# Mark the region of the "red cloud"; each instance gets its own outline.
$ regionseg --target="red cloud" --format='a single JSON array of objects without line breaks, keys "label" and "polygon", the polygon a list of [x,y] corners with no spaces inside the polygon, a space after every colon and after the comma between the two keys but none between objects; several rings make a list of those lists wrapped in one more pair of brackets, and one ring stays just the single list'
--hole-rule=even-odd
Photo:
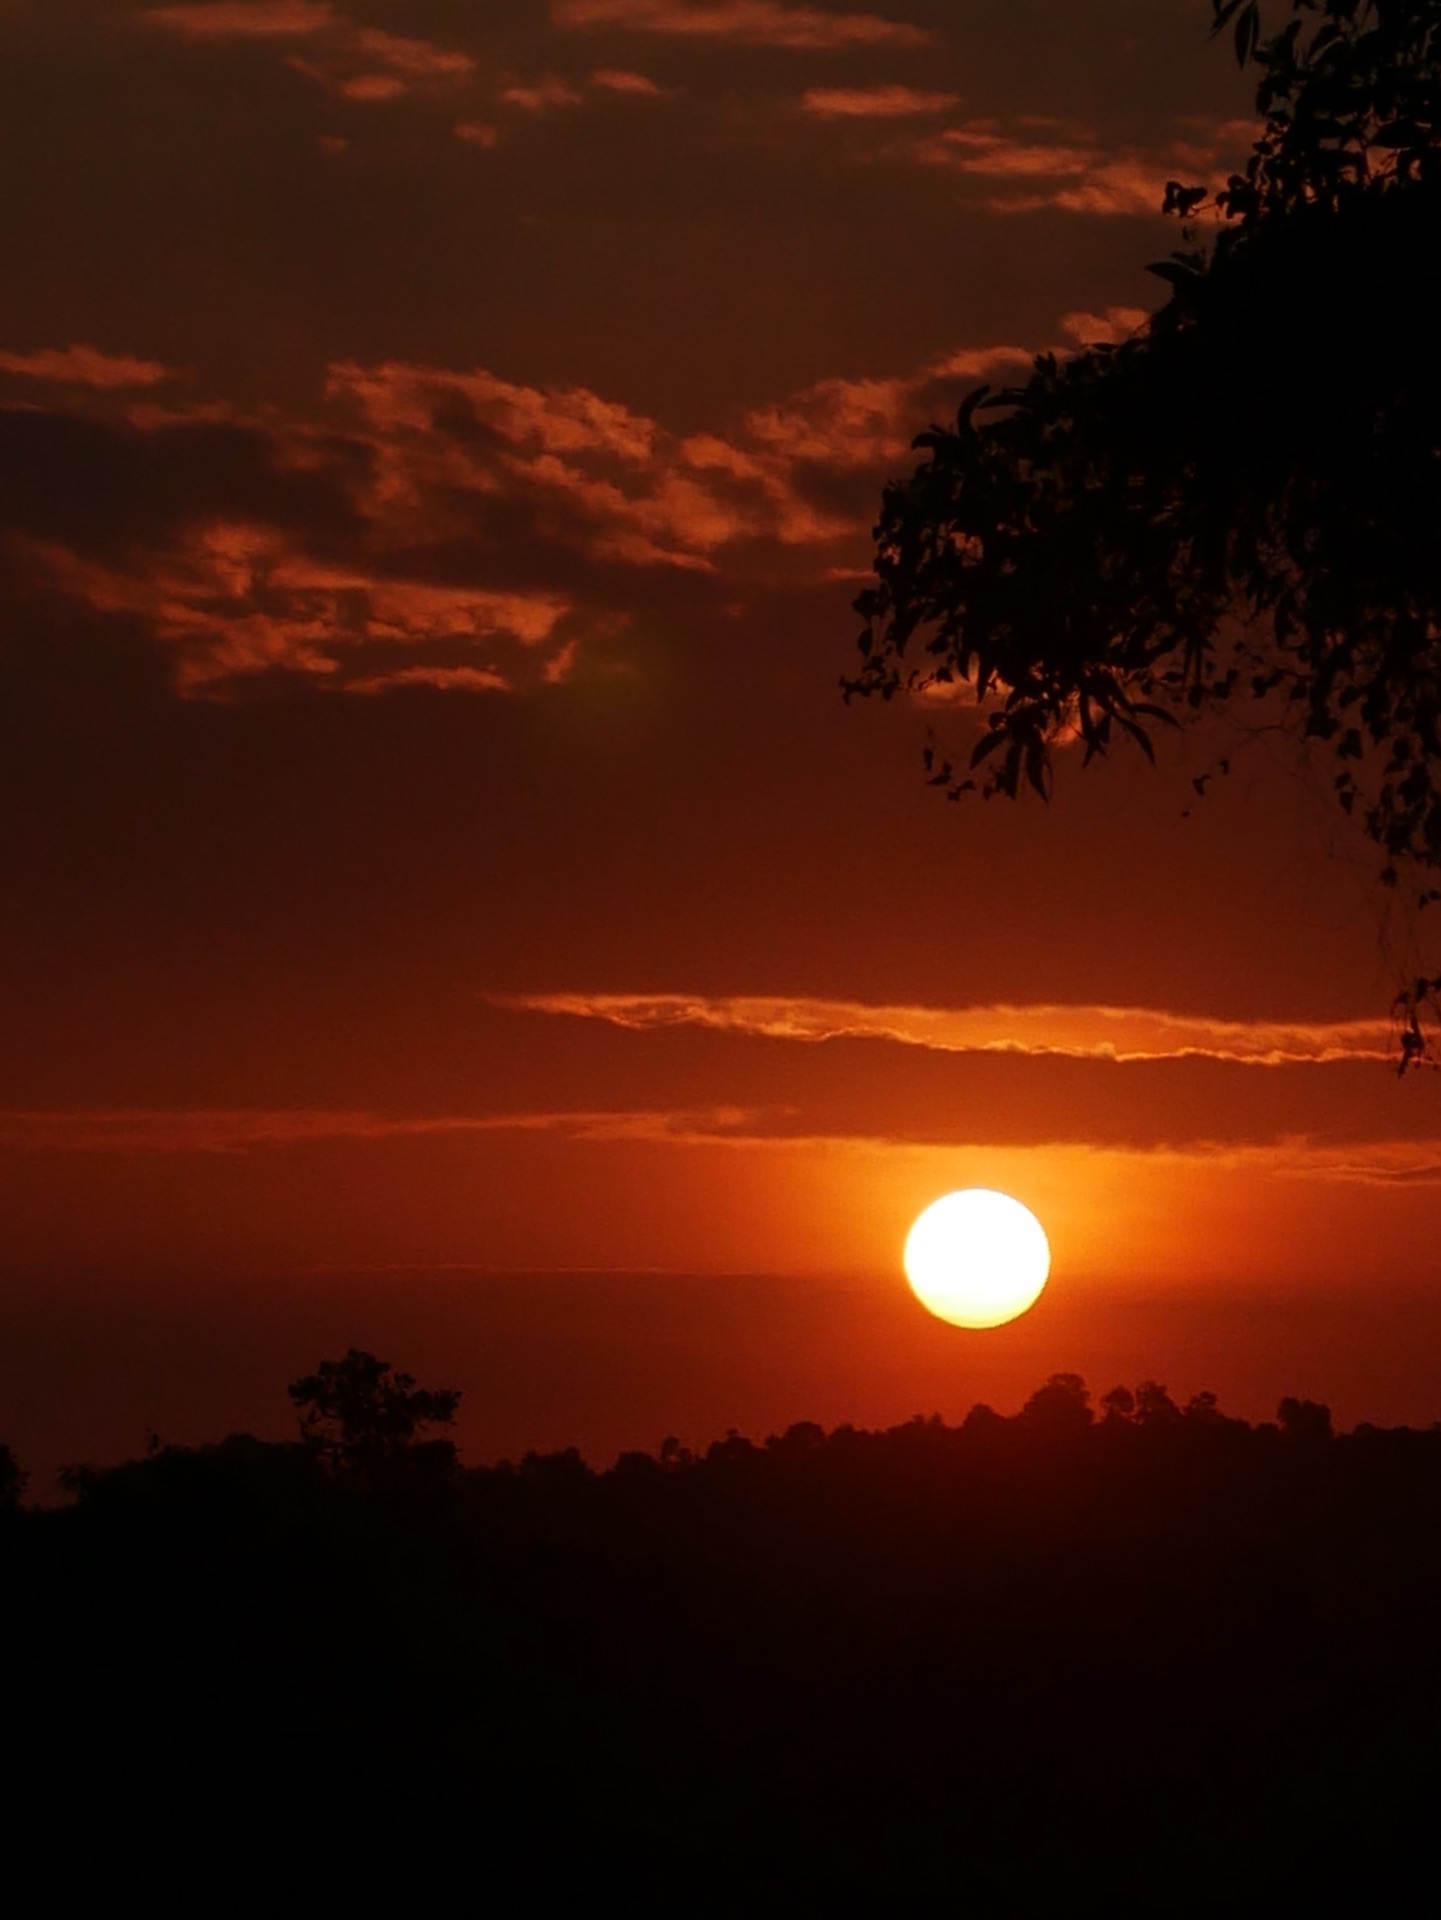
[{"label": "red cloud", "polygon": [[752,412],[746,422],[749,438],[788,460],[845,468],[869,468],[903,457],[922,419],[939,409],[931,402],[936,390],[956,381],[979,381],[1005,369],[1028,365],[1033,357],[1027,349],[1005,345],[987,349],[959,351],[911,376],[890,378],[822,381],[784,401]]},{"label": "red cloud", "polygon": [[597,69],[589,75],[589,84],[595,88],[621,94],[658,97],[665,91],[656,82],[645,75],[627,70],[607,69]]},{"label": "red cloud", "polygon": [[502,102],[528,112],[541,113],[582,103],[583,97],[579,91],[559,77],[548,75],[529,85],[513,84],[503,89],[498,96]]},{"label": "red cloud", "polygon": [[554,993],[496,997],[496,1003],[513,1009],[596,1019],[636,1032],[686,1026],[807,1043],[844,1039],[869,1039],[946,1053],[1010,1053],[1139,1062],[1199,1058],[1262,1067],[1393,1062],[1396,1048],[1390,1023],[1373,1019],[1332,1022],[1238,1021],[1161,1009],[1096,1005],[985,1005],[955,1008],[865,1004],[813,997],[713,996],[680,994]]},{"label": "red cloud", "polygon": [[[454,587],[317,563],[273,527],[212,521],[163,551],[135,557],[123,568],[85,559],[58,545],[37,545],[32,552],[54,585],[102,612],[139,615],[174,655],[178,690],[192,694],[220,691],[254,674],[284,670],[350,691],[374,692],[391,685],[421,684],[470,690],[505,691],[528,682],[554,682],[555,632],[572,608],[564,595]],[[407,655],[460,651],[460,662],[408,660]]]},{"label": "red cloud", "polygon": [[1075,312],[1063,316],[1060,324],[1064,333],[1080,347],[1103,344],[1117,344],[1136,334],[1151,318],[1146,309],[1111,306],[1102,314]]},{"label": "red cloud", "polygon": [[357,28],[319,0],[206,0],[205,4],[151,8],[142,17],[151,24],[193,40],[318,38],[322,43],[314,59],[291,58],[290,64],[339,96],[359,103],[391,100],[420,87],[466,80],[476,70],[471,55],[423,40],[371,28]]},{"label": "red cloud", "polygon": [[206,0],[201,4],[149,8],[141,16],[153,25],[178,33],[189,39],[260,38],[298,37],[319,32],[336,25],[336,16],[326,0]]},{"label": "red cloud", "polygon": [[862,558],[875,482],[926,419],[956,403],[959,385],[1029,356],[1008,347],[956,353],[907,377],[824,382],[743,418],[727,432],[672,433],[657,421],[584,388],[542,389],[504,380],[481,367],[466,372],[397,362],[331,368],[327,427],[270,413],[255,423],[215,410],[131,406],[122,419],[26,408],[0,411],[0,464],[19,472],[64,475],[55,485],[27,486],[11,538],[30,575],[104,615],[137,624],[169,653],[181,692],[223,696],[255,676],[286,674],[343,692],[409,685],[488,692],[558,684],[589,659],[603,664],[638,605],[692,603],[703,580],[819,582]]},{"label": "red cloud", "polygon": [[825,118],[893,118],[918,116],[947,111],[958,104],[958,95],[923,91],[900,85],[868,87],[809,89],[802,97],[802,109],[813,116]]},{"label": "red cloud", "polygon": [[949,129],[920,143],[914,151],[922,164],[948,168],[1011,190],[987,198],[987,208],[996,213],[1020,213],[1048,207],[1091,215],[1154,215],[1160,212],[1168,181],[1177,177],[1221,180],[1242,142],[1255,134],[1245,123],[1225,122],[1196,139],[1185,138],[1153,151],[1107,151],[1086,133],[1064,139],[1036,138],[1049,122],[1023,121],[1024,135],[1006,132],[993,122],[975,122]]},{"label": "red cloud", "polygon": [[551,15],[558,26],[588,29],[619,29],[801,49],[822,49],[864,45],[916,46],[926,44],[935,36],[917,26],[864,13],[832,13],[805,6],[786,6],[775,0],[552,0]]},{"label": "red cloud", "polygon": [[363,1142],[512,1132],[558,1134],[584,1140],[684,1144],[739,1142],[772,1137],[771,1116],[758,1109],[720,1106],[696,1109],[587,1110],[461,1114],[395,1114],[363,1110],[289,1109],[152,1109],[0,1110],[0,1150],[135,1154],[231,1154],[283,1149],[323,1141]]},{"label": "red cloud", "polygon": [[130,356],[108,354],[94,346],[77,343],[62,349],[41,349],[28,353],[0,352],[0,371],[19,377],[56,384],[67,384],[101,390],[154,386],[174,377],[162,363]]},{"label": "red cloud", "polygon": [[474,71],[476,62],[469,54],[440,47],[424,40],[405,37],[377,30],[359,30],[354,36],[354,46],[362,53],[377,60],[398,74],[414,79],[464,78]]}]

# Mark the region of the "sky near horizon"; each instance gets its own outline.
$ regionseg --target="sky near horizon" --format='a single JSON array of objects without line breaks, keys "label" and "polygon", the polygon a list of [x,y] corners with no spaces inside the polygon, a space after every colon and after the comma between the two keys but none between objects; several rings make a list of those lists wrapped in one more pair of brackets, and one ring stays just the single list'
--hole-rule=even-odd
[{"label": "sky near horizon", "polygon": [[[995,1354],[1039,1377],[1090,1353],[1246,1398],[1305,1388],[1363,1418],[1429,1418],[1416,1338],[1441,1278],[1441,1111],[1431,1075],[1396,1078],[1389,1005],[1416,949],[1324,795],[1325,769],[1223,728],[1085,772],[1061,759],[1055,803],[947,805],[921,778],[927,727],[964,742],[966,710],[841,704],[881,482],[973,384],[1022,377],[1032,354],[1126,335],[1162,292],[1143,269],[1176,242],[1156,211],[1167,178],[1217,180],[1249,146],[1250,88],[1208,33],[1210,0],[909,0],[877,9],[759,0],[231,0],[179,5],[0,0],[0,239],[0,974],[8,1029],[0,1072],[0,1417],[41,1451],[122,1449],[150,1423],[196,1438],[206,1418],[265,1426],[237,1352],[274,1354],[291,1300],[323,1283],[325,1336],[405,1340],[510,1409],[475,1446],[642,1444],[689,1422],[895,1417],[987,1387]],[[1000,1186],[1035,1207],[1053,1240],[1056,1277],[1022,1335],[911,1328],[898,1249],[921,1206],[958,1184]],[[1261,1309],[1278,1314],[1273,1391],[1242,1348]],[[708,1342],[729,1356],[704,1391],[676,1355]],[[545,1326],[530,1398],[508,1377]],[[1336,1335],[1336,1301],[1371,1314],[1362,1338]],[[83,1381],[88,1413],[57,1430],[68,1381]],[[1233,769],[1198,802],[1191,782],[1225,752]],[[490,1321],[475,1302],[508,1275]]]}]

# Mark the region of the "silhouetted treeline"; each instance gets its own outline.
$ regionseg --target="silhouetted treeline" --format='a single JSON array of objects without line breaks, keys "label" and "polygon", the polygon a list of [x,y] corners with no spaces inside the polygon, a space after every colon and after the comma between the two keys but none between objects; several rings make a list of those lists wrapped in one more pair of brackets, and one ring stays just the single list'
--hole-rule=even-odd
[{"label": "silhouetted treeline", "polygon": [[759,1445],[734,1435],[695,1457],[673,1444],[596,1473],[572,1452],[471,1470],[418,1426],[449,1423],[453,1395],[387,1402],[395,1443],[346,1456],[333,1419],[344,1379],[336,1370],[304,1381],[309,1438],[277,1445],[242,1436],[73,1476],[69,1507],[0,1513],[9,1667],[6,1743],[21,1764],[7,1804],[17,1836],[42,1844],[56,1898],[76,1878],[215,1891],[254,1875],[280,1904],[450,1886],[461,1909],[524,1914],[561,1898],[583,1912],[977,1914],[1413,1911],[1408,1878],[1435,1897],[1434,1811],[1441,1782],[1441,1427],[1333,1433],[1325,1408],[1286,1400],[1274,1425],[1227,1419],[1208,1395],[1179,1408],[1154,1385],[1091,1402],[1080,1380],[1058,1375],[1013,1419],[977,1407],[959,1428],[923,1419],[880,1433],[800,1425]]}]

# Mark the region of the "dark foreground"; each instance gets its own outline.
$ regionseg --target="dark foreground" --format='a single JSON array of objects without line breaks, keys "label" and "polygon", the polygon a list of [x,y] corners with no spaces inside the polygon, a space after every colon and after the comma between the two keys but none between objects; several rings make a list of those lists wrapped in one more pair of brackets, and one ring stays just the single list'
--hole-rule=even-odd
[{"label": "dark foreground", "polygon": [[1152,1396],[1094,1419],[1077,1383],[1062,1377],[1009,1421],[978,1408],[960,1429],[922,1422],[879,1434],[797,1427],[760,1447],[732,1438],[698,1458],[629,1456],[601,1475],[566,1454],[493,1470],[460,1470],[444,1444],[349,1468],[314,1445],[266,1445],[244,1436],[80,1477],[71,1507],[0,1515],[5,1620],[9,1857],[44,1862],[53,1906],[79,1885],[209,1912],[260,1888],[265,1911],[431,1905],[457,1911],[971,1914],[1431,1911],[1441,1893],[1434,1827],[1441,1783],[1441,1428],[1331,1434],[1324,1410],[1285,1402],[1283,1424],[1257,1428]]}]

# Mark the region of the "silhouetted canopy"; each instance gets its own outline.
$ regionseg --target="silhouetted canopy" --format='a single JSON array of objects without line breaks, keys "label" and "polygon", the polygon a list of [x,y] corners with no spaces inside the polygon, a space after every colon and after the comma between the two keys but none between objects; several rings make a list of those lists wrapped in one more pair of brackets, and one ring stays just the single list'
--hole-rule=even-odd
[{"label": "silhouetted canopy", "polygon": [[339,1361],[323,1361],[315,1372],[292,1383],[286,1391],[300,1414],[302,1438],[334,1466],[351,1471],[371,1469],[417,1451],[429,1450],[433,1457],[454,1458],[452,1443],[418,1440],[423,1428],[453,1425],[461,1396],[457,1390],[419,1389],[413,1377],[367,1351],[351,1347]]},{"label": "silhouetted canopy", "polygon": [[954,426],[922,434],[923,464],[886,491],[877,533],[876,584],[861,595],[863,665],[848,696],[968,681],[992,709],[967,767],[930,751],[931,778],[953,792],[1050,792],[1052,746],[1079,734],[1087,761],[1125,735],[1150,752],[1154,726],[1239,701],[1334,750],[1336,795],[1383,850],[1386,880],[1419,862],[1425,898],[1441,862],[1441,305],[1435,269],[1441,232],[1441,0],[1279,0],[1276,19],[1256,0],[1213,0],[1217,29],[1232,27],[1239,59],[1257,66],[1263,128],[1246,169],[1217,194],[1172,182],[1165,209],[1190,222],[1214,213],[1220,230],[1187,225],[1183,249],[1152,270],[1170,284],[1168,300],[1134,338],[1063,359],[1041,357],[1025,386],[970,394]]}]

